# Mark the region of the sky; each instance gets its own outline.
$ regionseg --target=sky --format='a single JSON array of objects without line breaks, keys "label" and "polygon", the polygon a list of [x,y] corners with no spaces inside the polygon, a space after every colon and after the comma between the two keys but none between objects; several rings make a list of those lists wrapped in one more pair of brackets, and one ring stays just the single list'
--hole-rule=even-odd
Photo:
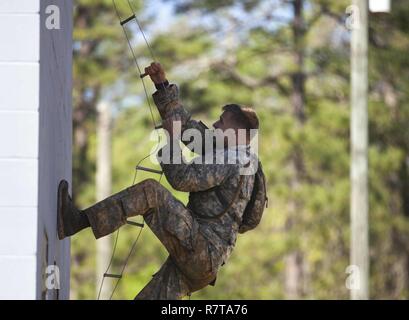
[{"label": "sky", "polygon": [[[203,26],[204,25],[210,29],[215,30],[212,36],[216,37],[218,41],[224,41],[228,31],[232,29],[229,23],[229,19],[222,19],[226,16],[233,17],[238,23],[239,29],[243,32],[262,24],[263,28],[270,29],[276,28],[287,21],[291,18],[291,12],[288,7],[279,7],[277,4],[281,2],[277,0],[264,0],[260,6],[259,10],[257,10],[249,16],[249,13],[244,13],[241,6],[237,5],[231,10],[215,17],[203,15],[198,15],[199,19],[191,19],[190,23]],[[165,31],[180,18],[174,14],[174,1],[152,0],[144,2],[144,9],[137,18],[139,22],[142,22],[145,35],[149,45],[157,34]],[[138,28],[136,23],[131,23],[127,24],[134,34],[132,42],[133,47],[139,46],[143,48],[147,47],[143,37]],[[130,106],[138,104],[143,101],[144,95],[136,97],[132,95],[123,100],[123,106]],[[141,68],[149,62],[137,57],[137,58]],[[272,13],[272,18],[266,21],[261,19],[267,13]],[[235,37],[240,37],[241,34],[233,32]],[[144,21],[149,21],[145,27]],[[155,48],[151,48],[154,54]]]},{"label": "sky", "polygon": [[161,30],[165,29],[175,20],[174,13],[174,6],[172,2],[168,1],[165,2],[161,0],[151,0],[146,2],[144,16],[150,17],[154,18],[153,23],[149,27],[147,31],[156,33]]}]

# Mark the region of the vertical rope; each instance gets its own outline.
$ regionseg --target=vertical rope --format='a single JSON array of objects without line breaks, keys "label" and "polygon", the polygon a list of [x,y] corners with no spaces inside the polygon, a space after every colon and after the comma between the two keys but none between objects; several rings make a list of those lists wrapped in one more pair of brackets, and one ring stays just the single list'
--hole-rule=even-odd
[{"label": "vertical rope", "polygon": [[141,25],[138,20],[136,16],[135,10],[134,9],[130,2],[130,0],[127,0],[127,2],[135,18],[135,20],[141,33],[148,48],[150,52],[151,58],[152,56],[153,61],[156,61],[156,59],[152,49],[149,43],[141,26]]},{"label": "vertical rope", "polygon": [[[109,300],[111,300],[119,284],[120,280],[121,280],[125,269],[128,263],[129,259],[132,254],[137,243],[142,232],[143,228],[140,228],[139,232],[135,240],[127,257],[128,258],[126,258],[120,273],[120,279],[119,277],[112,292]],[[119,235],[119,232],[118,233]]]},{"label": "vertical rope", "polygon": [[[128,34],[125,27],[121,24],[127,42],[130,50],[132,54],[133,60],[137,68],[140,78],[142,82],[143,88],[146,98],[150,112],[152,123],[154,128],[158,127],[157,126],[155,119],[144,79],[142,77],[142,71],[138,62],[134,51]],[[117,288],[122,277],[129,260],[134,250],[142,232],[143,228],[141,228],[124,262],[118,279],[111,294],[109,299],[111,300]],[[97,299],[99,300],[102,289],[106,275],[111,267],[116,250],[119,236],[119,230],[118,228],[115,240],[112,253],[109,264],[103,276],[99,290],[98,297]],[[136,22],[146,44],[148,48],[152,59],[156,61],[153,51],[137,18],[134,10],[129,0],[127,0],[129,6],[133,14],[133,18]],[[156,149],[140,160],[137,163],[133,180],[132,185],[134,185],[136,180],[138,170],[137,168],[140,164],[143,161],[149,157],[156,152],[159,147],[162,138],[158,135],[158,140]],[[117,8],[115,0],[112,0],[117,16],[120,22],[122,21],[118,8]],[[162,180],[163,173],[160,174],[159,182]],[[164,87],[165,93],[167,89]]]},{"label": "vertical rope", "polygon": [[[131,41],[129,36],[124,25],[121,25],[127,41],[130,50],[132,54],[133,60],[138,70],[140,78],[142,82],[143,88],[149,108],[153,126],[154,128],[158,127],[154,117],[152,107],[145,83],[144,78],[141,79],[142,71],[137,60],[136,55],[132,47]],[[128,5],[131,11],[140,31],[147,46],[149,50],[151,57],[154,61],[156,60],[151,46],[148,41],[144,32],[141,25],[138,20],[134,9],[129,0],[127,0]],[[150,153],[139,161],[136,166],[137,167],[145,160],[157,151],[161,142],[161,138],[159,135],[158,138],[157,147]],[[117,7],[115,0],[112,0],[116,13],[120,22],[121,20],[121,16]],[[165,93],[166,91],[166,87],[164,87]],[[138,171],[136,168],[136,174]]]},{"label": "vertical rope", "polygon": [[[97,300],[99,300],[105,278],[105,276],[103,276],[102,279],[101,284],[100,286],[98,295]],[[114,255],[111,255],[110,261],[106,270],[104,274],[108,272],[112,264]],[[116,236],[114,244],[114,248],[116,248],[119,235],[119,231],[118,229]]]}]

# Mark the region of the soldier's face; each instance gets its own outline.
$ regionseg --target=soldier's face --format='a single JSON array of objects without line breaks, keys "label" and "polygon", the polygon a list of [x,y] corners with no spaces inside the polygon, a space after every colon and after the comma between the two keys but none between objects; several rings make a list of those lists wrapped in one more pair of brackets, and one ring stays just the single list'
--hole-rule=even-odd
[{"label": "soldier's face", "polygon": [[[233,113],[229,111],[224,111],[221,115],[219,119],[212,126],[216,129],[220,129],[223,133],[227,130],[229,129],[233,129],[235,133],[236,138],[233,139],[235,145],[236,143],[237,145],[237,130],[241,128],[240,126],[235,119]],[[231,143],[233,142],[228,140],[228,135],[227,133],[225,137],[224,135],[224,146],[227,147],[229,142]]]},{"label": "soldier's face", "polygon": [[227,130],[228,129],[238,129],[239,127],[235,120],[234,119],[234,114],[228,111],[224,111],[221,115],[219,119],[213,125],[214,128],[217,129],[221,129],[223,132]]}]

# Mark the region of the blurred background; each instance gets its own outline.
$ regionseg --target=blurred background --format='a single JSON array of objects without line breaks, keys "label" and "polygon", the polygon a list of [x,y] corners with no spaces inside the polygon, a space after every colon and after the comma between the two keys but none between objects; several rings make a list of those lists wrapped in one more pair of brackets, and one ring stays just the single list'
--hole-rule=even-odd
[{"label": "blurred background", "polygon": [[[179,86],[184,107],[210,126],[220,113],[222,105],[233,102],[253,106],[260,118],[259,154],[268,180],[269,205],[258,228],[238,237],[236,248],[227,264],[221,268],[216,284],[192,295],[191,299],[348,299],[350,294],[345,284],[350,263],[350,110],[350,50],[351,32],[347,27],[349,1],[301,0],[211,0],[143,1],[133,0],[132,4],[157,60],[165,67],[169,81]],[[84,208],[133,184],[136,163],[150,152],[156,141],[149,139],[153,128],[150,111],[139,76],[111,0],[77,0],[74,11],[74,112],[73,196],[77,206]],[[409,85],[409,3],[405,0],[392,0],[390,13],[369,13],[369,80],[368,97],[369,137],[369,297],[373,299],[409,299]],[[96,299],[116,235],[95,241],[91,230],[72,236],[71,299]],[[167,252],[146,225],[112,299],[133,299],[166,259]],[[118,273],[139,231],[136,227],[126,226],[121,229],[110,273]],[[145,68],[152,60],[136,24],[130,22],[127,26],[139,65]],[[114,279],[106,279],[102,295],[108,298],[115,284]],[[126,1],[116,0],[123,18],[131,15]],[[136,183],[148,177],[159,178],[153,174],[138,171]],[[187,194],[172,190],[186,204]],[[148,94],[155,92],[153,85],[146,79]],[[160,120],[156,107],[152,105],[155,121]],[[147,159],[141,165],[157,168]],[[171,190],[165,178],[160,181]]]}]

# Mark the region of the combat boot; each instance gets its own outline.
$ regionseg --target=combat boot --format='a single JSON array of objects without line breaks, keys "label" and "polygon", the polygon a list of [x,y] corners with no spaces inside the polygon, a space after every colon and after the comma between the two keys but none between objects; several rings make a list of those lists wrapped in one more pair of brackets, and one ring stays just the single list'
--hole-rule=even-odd
[{"label": "combat boot", "polygon": [[58,236],[60,240],[66,237],[73,235],[81,230],[86,228],[90,226],[87,216],[80,210],[76,208],[69,194],[68,189],[68,182],[62,179],[58,187],[57,216],[57,226]]}]

